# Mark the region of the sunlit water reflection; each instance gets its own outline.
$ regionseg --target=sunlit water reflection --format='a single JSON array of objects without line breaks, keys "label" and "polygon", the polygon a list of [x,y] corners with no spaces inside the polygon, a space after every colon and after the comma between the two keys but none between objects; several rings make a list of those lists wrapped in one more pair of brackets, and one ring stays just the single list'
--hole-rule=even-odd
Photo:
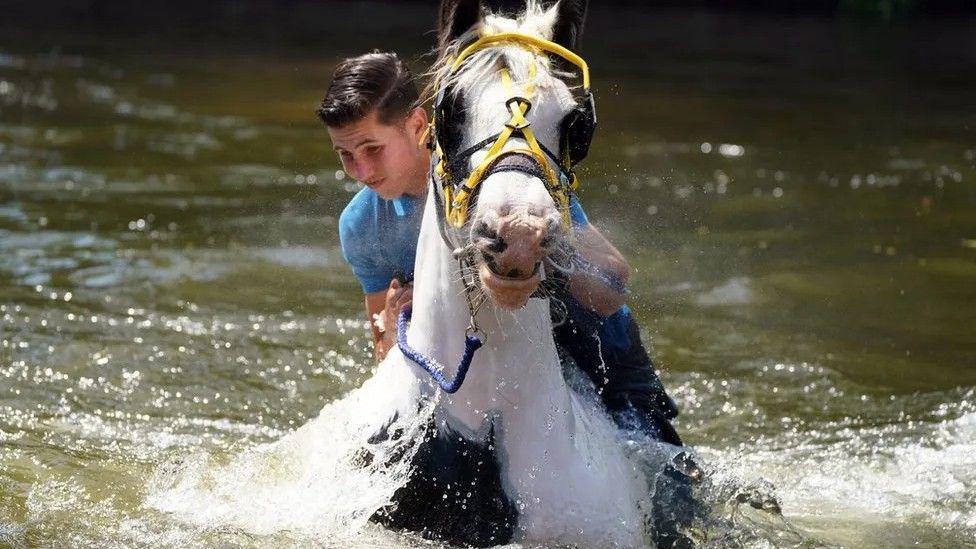
[{"label": "sunlit water reflection", "polygon": [[[606,37],[588,48],[597,81],[601,126],[584,175],[583,201],[593,221],[621,246],[635,268],[632,302],[664,378],[683,411],[678,426],[711,469],[709,495],[718,519],[702,543],[961,546],[976,538],[976,337],[976,217],[973,58],[957,51],[917,80],[920,59],[901,56],[893,34],[889,51],[875,52],[861,31],[824,21],[745,19],[755,33],[737,30],[724,43],[707,31],[718,22],[705,16],[660,14],[650,38],[596,11],[587,35]],[[281,57],[217,43],[201,58],[157,45],[144,54],[107,52],[84,33],[63,37],[60,49],[24,36],[0,42],[0,546],[224,543],[255,546],[321,543],[369,546],[419,546],[419,540],[370,527],[350,539],[314,525],[271,533],[215,521],[187,521],[158,500],[167,469],[212,461],[215,468],[290,433],[368,377],[372,367],[358,289],[339,254],[335,218],[357,187],[342,175],[312,112],[337,56],[376,46],[379,35],[357,35],[341,48]],[[751,490],[779,501],[784,517],[753,509],[737,496]],[[811,48],[819,36],[846,36],[844,62]],[[775,52],[756,35],[792,40],[795,52]],[[425,44],[399,39],[388,46],[417,53]],[[671,34],[676,21],[702,41]],[[964,31],[950,25],[943,35],[960,37]]]}]

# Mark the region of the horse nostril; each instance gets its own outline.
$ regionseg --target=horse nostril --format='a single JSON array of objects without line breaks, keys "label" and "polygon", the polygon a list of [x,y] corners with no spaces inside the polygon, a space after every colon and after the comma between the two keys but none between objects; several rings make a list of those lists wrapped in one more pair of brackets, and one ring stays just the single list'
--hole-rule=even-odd
[{"label": "horse nostril", "polygon": [[501,253],[505,251],[508,246],[506,242],[500,237],[498,237],[491,241],[491,242],[487,247],[488,250],[494,253]]},{"label": "horse nostril", "polygon": [[499,269],[495,261],[494,257],[482,251],[482,258],[486,265],[490,270],[496,274],[500,274]]},{"label": "horse nostril", "polygon": [[497,232],[489,227],[487,223],[481,220],[476,226],[474,232],[476,236],[482,237],[490,240],[494,240],[498,237]]},{"label": "horse nostril", "polygon": [[540,248],[547,249],[551,247],[555,240],[555,234],[549,232],[540,242]]},{"label": "horse nostril", "polygon": [[520,273],[519,269],[515,268],[511,269],[510,269],[507,275],[508,277],[513,278],[520,278]]},{"label": "horse nostril", "polygon": [[488,226],[488,224],[482,221],[477,224],[474,230],[474,234],[478,237],[488,240],[489,242],[486,247],[487,250],[493,253],[503,253],[507,248],[507,244],[504,239],[499,236],[497,231]]}]

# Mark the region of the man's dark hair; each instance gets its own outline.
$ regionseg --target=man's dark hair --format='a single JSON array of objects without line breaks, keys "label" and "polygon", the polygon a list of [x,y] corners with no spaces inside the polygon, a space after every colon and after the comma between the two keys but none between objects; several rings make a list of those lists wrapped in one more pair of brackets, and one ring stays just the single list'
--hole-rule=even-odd
[{"label": "man's dark hair", "polygon": [[388,124],[405,116],[418,102],[419,95],[412,73],[396,54],[378,51],[343,60],[335,69],[332,81],[317,111],[317,115],[329,127],[339,127],[362,120],[376,108],[381,123]]}]

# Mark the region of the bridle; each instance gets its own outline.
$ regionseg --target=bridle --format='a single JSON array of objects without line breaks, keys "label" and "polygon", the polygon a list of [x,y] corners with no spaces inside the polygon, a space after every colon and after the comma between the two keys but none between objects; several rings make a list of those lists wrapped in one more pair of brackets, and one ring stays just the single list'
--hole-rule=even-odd
[{"label": "bridle", "polygon": [[[397,323],[397,343],[404,355],[425,369],[445,392],[454,393],[460,388],[476,350],[483,345],[483,334],[477,325],[476,314],[487,298],[475,298],[477,283],[473,245],[459,246],[449,235],[465,227],[482,181],[492,174],[504,171],[515,171],[539,178],[559,209],[564,227],[568,232],[571,224],[569,212],[570,195],[580,185],[573,169],[587,155],[596,124],[595,106],[590,88],[590,74],[586,61],[563,46],[538,37],[517,33],[500,33],[482,37],[464,48],[452,62],[444,78],[449,80],[472,55],[491,46],[502,44],[523,48],[537,55],[553,54],[577,67],[581,73],[583,98],[563,119],[560,125],[559,152],[554,153],[538,141],[526,116],[532,108],[531,98],[535,95],[536,59],[529,66],[528,81],[521,95],[516,91],[509,69],[501,68],[499,74],[508,96],[504,103],[511,116],[499,132],[459,152],[445,134],[452,116],[453,103],[448,86],[439,86],[433,117],[424,138],[432,152],[431,184],[437,206],[438,226],[442,238],[459,264],[469,313],[469,323],[465,330],[465,351],[459,363],[454,380],[449,381],[442,375],[443,367],[434,360],[410,347],[405,336],[412,312],[409,307],[402,310]],[[472,169],[469,161],[472,155],[487,148],[486,156]],[[513,137],[525,141],[525,147],[505,148]]]},{"label": "bridle", "polygon": [[[489,47],[501,44],[520,47],[538,55],[553,54],[577,67],[582,77],[582,99],[563,119],[560,125],[560,142],[558,155],[537,140],[526,116],[532,108],[531,99],[535,93],[536,61],[529,65],[529,80],[521,94],[516,91],[509,70],[504,68],[499,69],[499,75],[509,95],[504,104],[511,116],[502,130],[458,152],[444,133],[452,117],[453,102],[447,86],[440,87],[429,132],[435,188],[439,189],[445,222],[456,230],[463,227],[469,216],[471,205],[481,184],[498,161],[510,154],[526,155],[533,159],[538,168],[527,174],[536,176],[541,172],[544,185],[560,211],[567,230],[570,223],[568,211],[570,194],[579,186],[573,169],[587,154],[596,124],[595,107],[591,91],[588,65],[581,57],[559,44],[534,36],[517,33],[501,33],[482,37],[463,49],[453,61],[443,78],[449,80],[472,55]],[[486,155],[475,167],[469,168],[469,159],[474,153],[486,149]],[[523,147],[505,149],[511,138],[520,138],[526,143]]]}]

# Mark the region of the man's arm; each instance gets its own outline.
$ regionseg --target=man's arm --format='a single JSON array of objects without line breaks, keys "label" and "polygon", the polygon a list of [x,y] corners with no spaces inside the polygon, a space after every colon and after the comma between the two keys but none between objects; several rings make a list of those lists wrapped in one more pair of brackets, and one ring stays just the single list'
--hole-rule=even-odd
[{"label": "man's arm", "polygon": [[396,323],[401,310],[412,302],[412,284],[403,285],[395,278],[386,290],[365,294],[365,305],[367,317],[374,340],[374,356],[378,363],[383,360],[388,352],[396,343]]},{"label": "man's arm", "polygon": [[[569,276],[569,292],[582,304],[604,317],[612,315],[624,305],[626,297],[625,286],[630,274],[630,267],[623,255],[590,223],[575,227],[576,249],[586,267],[579,267]],[[610,285],[609,280],[615,282]]]},{"label": "man's arm", "polygon": [[365,305],[367,317],[374,342],[374,357],[377,362],[381,361],[388,351],[388,347],[384,341],[384,334],[376,324],[376,318],[383,313],[385,307],[387,290],[381,290],[381,291],[365,294]]}]

